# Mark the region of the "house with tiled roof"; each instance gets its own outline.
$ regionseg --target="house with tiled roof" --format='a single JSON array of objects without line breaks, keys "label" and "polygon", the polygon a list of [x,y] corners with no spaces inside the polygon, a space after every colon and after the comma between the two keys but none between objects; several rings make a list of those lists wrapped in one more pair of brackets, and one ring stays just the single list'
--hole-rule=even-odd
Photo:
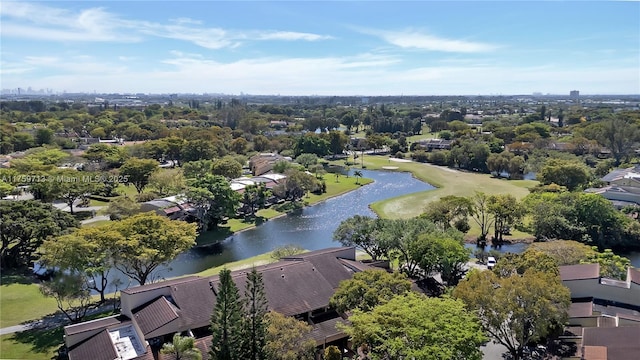
[{"label": "house with tiled roof", "polygon": [[[210,320],[216,301],[216,293],[219,283],[218,276],[207,277],[190,276],[126,289],[121,292],[121,311],[120,315],[65,327],[65,342],[70,360],[85,359],[99,360],[108,359],[138,360],[163,358],[158,352],[163,343],[171,342],[174,333],[187,334],[196,338],[196,344],[205,355],[211,341]],[[329,300],[342,280],[350,279],[355,273],[371,267],[356,261],[354,247],[319,250],[288,257],[275,263],[257,267],[263,278],[269,310],[295,317],[310,324],[313,328],[310,335],[320,349],[329,345],[336,345],[349,352],[348,337],[335,325],[347,323],[347,318],[330,307]],[[242,295],[246,284],[247,270],[232,271],[232,278]]]},{"label": "house with tiled roof", "polygon": [[599,194],[605,198],[611,201],[616,208],[620,209],[626,206],[640,206],[640,165],[636,165],[635,167],[623,169],[614,169],[599,180],[607,184],[606,186],[599,188],[590,188],[585,190],[586,192]]},{"label": "house with tiled roof", "polygon": [[274,165],[279,161],[292,161],[291,157],[285,157],[276,153],[260,153],[253,156],[249,159],[249,167],[253,175],[256,176],[262,175],[268,173],[272,170]]},{"label": "house with tiled roof", "polygon": [[628,267],[626,280],[614,280],[600,277],[600,264],[581,264],[581,265],[560,266],[560,276],[563,284],[571,290],[572,303],[568,311],[569,319],[561,340],[567,343],[574,343],[576,347],[576,354],[566,359],[595,360],[623,360],[636,359],[640,353],[640,269]]}]

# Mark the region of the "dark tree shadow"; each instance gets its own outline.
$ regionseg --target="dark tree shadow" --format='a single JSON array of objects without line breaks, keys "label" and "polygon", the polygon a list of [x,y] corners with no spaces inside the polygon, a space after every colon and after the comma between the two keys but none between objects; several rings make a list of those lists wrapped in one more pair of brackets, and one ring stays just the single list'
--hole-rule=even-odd
[{"label": "dark tree shadow", "polygon": [[47,353],[58,349],[63,343],[63,327],[56,327],[58,328],[44,330],[40,329],[29,330],[21,332],[15,333],[10,337],[10,340],[20,343],[30,345],[31,347],[31,352],[36,353]]},{"label": "dark tree shadow", "polygon": [[0,285],[5,286],[16,284],[30,285],[31,284],[36,283],[34,276],[29,271],[3,270],[0,279]]}]

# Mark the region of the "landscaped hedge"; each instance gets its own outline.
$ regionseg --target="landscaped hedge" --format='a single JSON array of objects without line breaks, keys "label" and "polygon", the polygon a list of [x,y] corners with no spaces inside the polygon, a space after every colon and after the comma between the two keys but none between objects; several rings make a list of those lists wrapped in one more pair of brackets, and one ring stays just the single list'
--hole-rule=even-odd
[{"label": "landscaped hedge", "polygon": [[89,200],[90,199],[98,201],[109,202],[118,197],[119,196],[112,197],[108,197],[97,195],[92,195],[94,194],[86,196]]}]

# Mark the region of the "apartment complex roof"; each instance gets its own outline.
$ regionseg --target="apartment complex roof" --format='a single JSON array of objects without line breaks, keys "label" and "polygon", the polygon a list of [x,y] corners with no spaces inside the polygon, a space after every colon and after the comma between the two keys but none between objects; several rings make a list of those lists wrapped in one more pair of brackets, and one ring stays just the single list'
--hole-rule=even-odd
[{"label": "apartment complex roof", "polygon": [[[166,336],[191,329],[206,329],[210,324],[210,317],[216,302],[216,291],[219,285],[219,275],[210,277],[201,277],[193,276],[140,286],[128,289],[122,291],[123,314],[131,314],[131,320],[124,316],[67,327],[64,333],[76,333],[84,331],[96,331],[96,335],[89,333],[90,338],[76,338],[74,344],[68,344],[70,352],[74,357],[70,360],[81,359],[103,360],[93,355],[97,352],[110,346],[113,351],[114,343],[109,338],[110,331],[124,326],[139,329],[138,339],[142,340]],[[316,310],[325,311],[329,306],[329,300],[341,281],[351,278],[355,272],[364,270],[369,267],[362,264],[358,265],[355,260],[355,248],[345,248],[341,247],[314,251],[284,258],[280,262],[256,267],[262,275],[269,309],[290,316],[310,313]],[[334,318],[322,317],[314,319],[314,329],[311,335],[316,341],[331,339],[338,339],[345,336],[335,325],[346,321],[336,314]],[[246,284],[247,270],[232,271],[232,278],[242,297]],[[208,342],[198,339],[197,344],[207,354],[210,338]],[[145,353],[139,349],[135,349],[140,357],[150,357],[149,350]],[[104,350],[110,360],[117,358],[107,350]],[[162,355],[154,354],[156,358],[163,359]]]},{"label": "apartment complex roof", "polygon": [[[607,328],[583,328],[583,346],[599,346],[606,347],[607,351],[607,355],[606,359],[611,360],[623,360],[636,359],[640,351],[640,327],[611,327]],[[587,360],[598,359],[598,358],[584,358]]]},{"label": "apartment complex roof", "polygon": [[573,280],[595,279],[599,278],[599,264],[579,264],[581,265],[576,265],[560,266],[560,276],[562,281]]}]

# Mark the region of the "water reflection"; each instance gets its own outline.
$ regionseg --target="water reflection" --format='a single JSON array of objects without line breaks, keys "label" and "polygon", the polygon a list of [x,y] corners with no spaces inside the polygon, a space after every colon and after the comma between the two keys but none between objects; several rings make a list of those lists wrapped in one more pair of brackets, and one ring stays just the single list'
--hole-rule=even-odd
[{"label": "water reflection", "polygon": [[433,189],[434,187],[414,178],[408,173],[361,170],[364,176],[375,181],[356,190],[276,219],[270,220],[255,228],[232,235],[222,242],[212,246],[194,248],[178,256],[162,274],[165,278],[198,272],[208,268],[258,255],[288,244],[294,244],[306,249],[313,250],[340,245],[332,240],[332,233],[342,221],[354,215],[376,216],[369,208],[370,203],[411,193]]}]

